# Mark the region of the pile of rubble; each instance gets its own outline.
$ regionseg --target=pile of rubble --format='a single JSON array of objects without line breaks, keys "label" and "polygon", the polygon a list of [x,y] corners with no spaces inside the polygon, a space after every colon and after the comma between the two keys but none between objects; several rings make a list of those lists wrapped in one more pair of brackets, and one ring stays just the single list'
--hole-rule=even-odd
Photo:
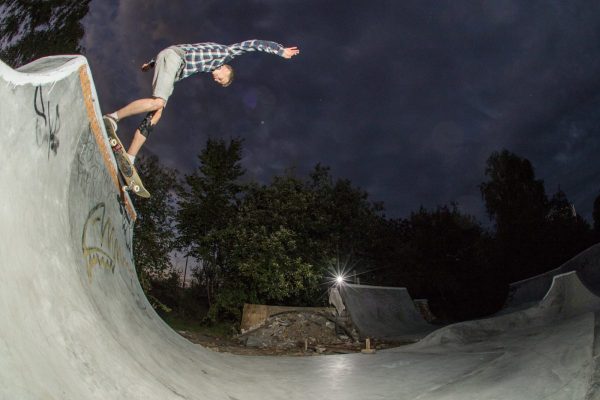
[{"label": "pile of rubble", "polygon": [[282,313],[269,317],[260,327],[244,333],[237,336],[237,340],[247,347],[258,348],[266,348],[286,350],[296,349],[308,352],[322,353],[329,351],[345,352],[343,350],[353,351],[360,347],[358,334],[346,319],[335,317],[326,313],[306,312],[295,311]]}]

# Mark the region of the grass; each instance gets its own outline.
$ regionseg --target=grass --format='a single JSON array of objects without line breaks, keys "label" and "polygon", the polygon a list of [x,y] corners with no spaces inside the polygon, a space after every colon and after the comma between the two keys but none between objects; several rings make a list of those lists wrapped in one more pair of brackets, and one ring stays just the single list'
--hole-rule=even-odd
[{"label": "grass", "polygon": [[235,331],[234,324],[229,322],[219,322],[213,325],[208,325],[202,324],[200,320],[196,319],[184,318],[173,313],[161,313],[161,316],[166,323],[173,329],[177,331],[184,331],[201,334],[207,336],[218,338],[230,338]]}]

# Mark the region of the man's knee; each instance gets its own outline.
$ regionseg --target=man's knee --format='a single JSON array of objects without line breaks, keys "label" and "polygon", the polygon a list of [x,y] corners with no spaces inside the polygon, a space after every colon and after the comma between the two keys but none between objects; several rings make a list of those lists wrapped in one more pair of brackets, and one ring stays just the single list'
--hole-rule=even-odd
[{"label": "man's knee", "polygon": [[148,113],[139,126],[138,129],[142,136],[143,136],[147,139],[149,137],[153,130],[154,126],[151,122],[155,113],[154,111]]},{"label": "man's knee", "polygon": [[163,99],[159,97],[156,97],[152,98],[152,103],[153,111],[155,111],[164,108],[166,104],[166,100]]}]

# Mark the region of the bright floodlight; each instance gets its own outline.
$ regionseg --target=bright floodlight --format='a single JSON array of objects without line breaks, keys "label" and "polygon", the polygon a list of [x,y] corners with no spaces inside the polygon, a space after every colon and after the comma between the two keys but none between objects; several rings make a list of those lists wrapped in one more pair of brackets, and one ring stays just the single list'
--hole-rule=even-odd
[{"label": "bright floodlight", "polygon": [[342,284],[344,281],[344,277],[340,275],[339,274],[336,278],[337,285],[338,284]]}]

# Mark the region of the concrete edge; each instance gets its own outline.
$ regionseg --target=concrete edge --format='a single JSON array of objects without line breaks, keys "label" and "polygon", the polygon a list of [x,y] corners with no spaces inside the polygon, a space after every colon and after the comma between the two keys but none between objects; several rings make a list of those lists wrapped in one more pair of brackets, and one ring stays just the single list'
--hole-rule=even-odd
[{"label": "concrete edge", "polygon": [[59,66],[43,68],[34,72],[25,72],[13,69],[0,59],[0,76],[7,81],[8,85],[19,86],[30,84],[34,86],[55,83],[75,73],[79,75],[84,103],[90,127],[102,156],[106,168],[115,186],[123,195],[125,207],[131,219],[136,221],[137,215],[130,196],[128,192],[122,193],[116,160],[111,150],[102,120],[102,113],[100,109],[98,96],[87,59],[81,55],[60,55],[44,57],[33,61],[19,68],[26,71],[38,64],[54,60],[58,61],[65,60]]}]

